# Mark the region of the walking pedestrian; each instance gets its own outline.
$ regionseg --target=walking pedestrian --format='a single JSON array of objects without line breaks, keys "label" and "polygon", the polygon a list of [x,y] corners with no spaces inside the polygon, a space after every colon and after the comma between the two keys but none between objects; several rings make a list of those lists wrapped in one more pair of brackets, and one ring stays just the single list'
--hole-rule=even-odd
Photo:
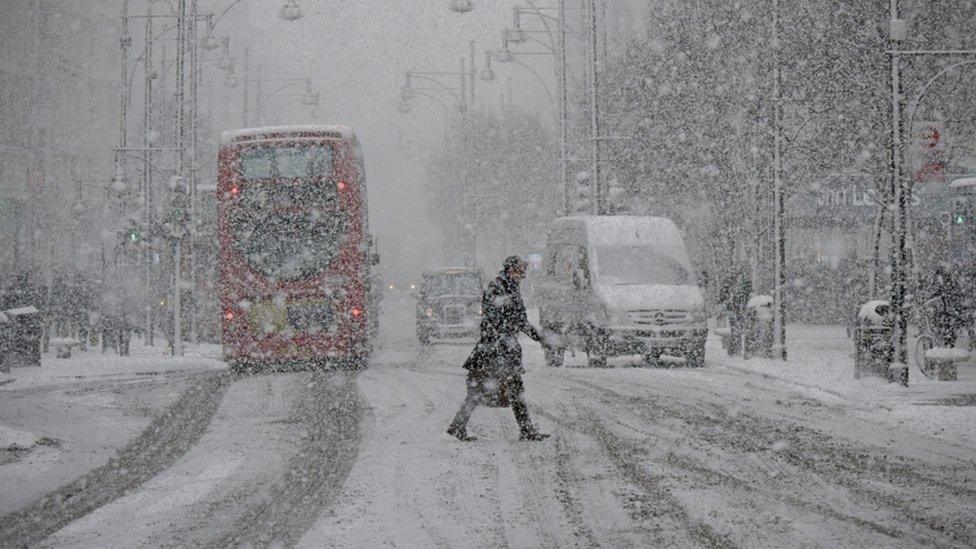
[{"label": "walking pedestrian", "polygon": [[743,337],[748,303],[752,293],[752,283],[745,266],[740,265],[735,267],[732,273],[724,282],[719,292],[719,300],[727,313],[731,335],[727,351],[730,356],[738,354]]},{"label": "walking pedestrian", "polygon": [[480,326],[480,339],[463,366],[467,371],[467,397],[446,432],[462,441],[471,441],[476,439],[467,433],[466,427],[472,413],[477,406],[486,402],[497,393],[511,405],[520,430],[520,440],[539,441],[550,436],[536,430],[531,421],[524,399],[522,352],[518,337],[521,332],[538,342],[545,344],[539,331],[529,323],[519,286],[526,274],[527,263],[517,256],[510,256],[504,261],[501,273],[489,285],[482,297],[483,317]]},{"label": "walking pedestrian", "polygon": [[948,268],[943,265],[938,265],[935,270],[932,281],[932,291],[930,299],[934,298],[932,323],[935,333],[941,345],[954,348],[958,330],[964,327],[965,321],[964,301],[959,285]]}]

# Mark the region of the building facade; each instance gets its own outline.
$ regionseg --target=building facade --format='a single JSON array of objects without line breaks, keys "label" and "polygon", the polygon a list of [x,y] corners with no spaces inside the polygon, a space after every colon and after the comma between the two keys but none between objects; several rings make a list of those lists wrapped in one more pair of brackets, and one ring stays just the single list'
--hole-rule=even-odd
[{"label": "building facade", "polygon": [[96,247],[84,237],[92,235],[93,213],[100,208],[112,170],[112,150],[118,134],[119,1],[20,0],[0,18],[0,136],[0,245],[0,273],[24,271],[49,273],[69,262],[86,269]]}]

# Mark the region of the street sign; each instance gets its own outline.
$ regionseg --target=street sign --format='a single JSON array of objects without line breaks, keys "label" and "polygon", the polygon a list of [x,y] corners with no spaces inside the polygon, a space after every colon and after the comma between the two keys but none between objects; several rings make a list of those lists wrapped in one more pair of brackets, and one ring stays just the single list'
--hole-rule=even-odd
[{"label": "street sign", "polygon": [[946,168],[944,157],[945,141],[945,132],[943,122],[919,122],[914,125],[912,137],[912,168],[915,182],[945,182]]}]

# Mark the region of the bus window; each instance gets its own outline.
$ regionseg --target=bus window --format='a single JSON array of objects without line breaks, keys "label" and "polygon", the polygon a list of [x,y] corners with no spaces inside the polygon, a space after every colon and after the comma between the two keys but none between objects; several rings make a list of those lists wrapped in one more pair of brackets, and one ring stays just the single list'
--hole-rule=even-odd
[{"label": "bus window", "polygon": [[322,145],[294,145],[273,147],[263,146],[242,147],[240,154],[240,177],[246,181],[273,179],[329,178],[333,175],[332,148]]}]

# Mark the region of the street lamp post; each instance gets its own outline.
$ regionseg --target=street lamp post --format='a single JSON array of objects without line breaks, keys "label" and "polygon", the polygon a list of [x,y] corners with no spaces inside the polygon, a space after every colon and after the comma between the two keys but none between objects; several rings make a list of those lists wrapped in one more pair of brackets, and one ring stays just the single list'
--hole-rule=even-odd
[{"label": "street lamp post", "polygon": [[[153,77],[152,53],[153,7],[153,2],[149,2],[147,6],[147,15],[145,23],[144,80],[143,139],[143,147],[148,149],[151,143]],[[145,345],[153,345],[153,324],[151,300],[151,253],[150,246],[146,245],[143,252],[143,317],[144,326],[143,339]],[[147,150],[142,169],[143,204],[144,212],[143,220],[146,232],[152,227],[152,177],[150,169],[151,161],[151,153]]]},{"label": "street lamp post", "polygon": [[[911,190],[908,186],[902,169],[904,149],[903,142],[901,69],[900,64],[901,56],[971,56],[976,55],[976,50],[898,50],[898,44],[907,38],[905,21],[899,18],[898,0],[889,0],[889,55],[891,59],[891,113],[892,117],[891,140],[891,184],[893,189],[894,205],[894,249],[892,257],[893,277],[891,303],[895,324],[892,336],[895,361],[902,363],[907,361],[906,341],[908,321],[905,304],[907,289],[908,252],[907,248],[908,226],[908,205],[911,199]],[[934,79],[923,88],[918,100],[931,83]],[[911,116],[914,117],[914,108]]]},{"label": "street lamp post", "polygon": [[546,95],[551,108],[554,120],[558,123],[559,115],[557,111],[557,105],[549,86],[539,73],[531,66],[517,59],[516,56],[523,55],[551,55],[547,52],[513,52],[509,50],[491,51],[485,51],[485,65],[482,71],[482,79],[488,81],[495,79],[495,74],[491,66],[491,59],[494,57],[500,61],[504,58],[506,63],[510,62],[519,65],[531,73],[541,85]]},{"label": "street lamp post", "polygon": [[[568,134],[568,65],[566,55],[566,46],[567,30],[579,35],[576,31],[571,30],[566,21],[567,8],[564,0],[558,0],[558,5],[554,8],[539,8],[533,0],[524,0],[529,7],[515,6],[513,33],[506,33],[504,42],[506,51],[508,43],[521,43],[526,41],[526,30],[521,27],[521,15],[535,15],[545,28],[544,32],[549,38],[548,47],[555,60],[558,102],[558,122],[560,138],[560,182],[562,186],[563,202],[563,213],[567,215],[571,212],[569,173]],[[543,12],[543,10],[554,10],[558,13],[555,18]],[[588,63],[587,70],[595,73],[596,68]],[[554,36],[549,22],[556,26],[557,32]],[[591,112],[599,106],[591,103]],[[576,9],[586,11],[585,7]],[[595,18],[595,9],[591,14]],[[594,134],[594,143],[596,143],[596,134]],[[591,57],[590,63],[596,58]]]},{"label": "street lamp post", "polygon": [[[462,200],[467,201],[469,192],[470,167],[469,138],[469,115],[470,107],[474,100],[474,80],[476,72],[474,68],[474,42],[471,41],[469,55],[471,64],[470,70],[466,70],[464,57],[460,59],[460,71],[405,71],[405,83],[401,91],[401,112],[409,112],[409,103],[417,94],[412,85],[413,78],[430,82],[449,93],[457,102],[460,118],[462,141],[462,188],[461,192]],[[468,248],[470,254],[466,261],[471,266],[476,264],[477,256],[475,246],[474,227],[466,229],[472,244]],[[459,87],[454,89],[437,79],[441,76],[454,77],[459,78]],[[471,95],[469,104],[467,93],[469,78],[471,87],[470,91]],[[469,204],[465,209],[471,209]],[[454,91],[459,90],[459,95]]]},{"label": "street lamp post", "polygon": [[[256,88],[255,99],[255,125],[262,125],[264,103],[285,90],[301,84],[305,85],[305,93],[298,94],[302,104],[313,108],[313,113],[318,110],[320,99],[319,93],[313,92],[311,80],[307,78],[278,78],[272,79],[260,78],[244,79],[245,93],[245,101],[243,105],[243,117],[246,123],[248,106],[246,89],[249,82],[254,83]],[[284,84],[267,94],[263,93],[263,84],[276,83]]]},{"label": "street lamp post", "polygon": [[[185,84],[186,30],[186,0],[178,0],[177,9],[176,91],[176,172],[171,189],[174,208],[178,199],[178,187],[182,186],[186,176],[185,155],[186,125]],[[174,248],[174,263],[172,307],[173,311],[173,344],[172,353],[177,356],[183,355],[181,286],[182,256],[182,233],[178,230],[173,230]]]},{"label": "street lamp post", "polygon": [[591,172],[590,176],[594,194],[592,207],[594,215],[602,215],[605,211],[605,196],[600,178],[600,156],[601,152],[599,136],[600,126],[598,71],[598,32],[595,0],[589,0],[587,4],[590,25],[589,32],[589,46],[590,104],[591,156]]},{"label": "street lamp post", "polygon": [[[178,36],[177,41],[177,177],[173,186],[174,203],[189,200],[190,220],[195,222],[196,151],[196,124],[197,118],[196,83],[198,72],[196,50],[198,38],[196,31],[197,9],[197,0],[191,0],[190,25],[187,24],[186,0],[178,0],[177,17]],[[175,248],[174,253],[174,290],[173,299],[174,321],[174,340],[173,351],[177,356],[183,353],[181,286],[182,261],[181,256],[184,232],[182,227],[174,231]],[[185,101],[186,72],[184,66],[187,53],[187,33],[193,34],[190,46],[191,103],[190,108],[191,134],[190,139],[192,149],[189,156],[192,164],[188,189],[182,187],[187,182],[186,145],[187,116]],[[279,12],[279,18],[288,21],[295,21],[305,16],[295,0],[288,0]],[[235,0],[213,21],[208,30],[208,38],[221,17],[243,0]],[[191,282],[195,281],[193,260],[193,251],[191,246]],[[195,286],[191,291],[191,296],[195,291]]]},{"label": "street lamp post", "polygon": [[785,284],[785,204],[782,186],[782,111],[781,82],[782,76],[780,60],[779,26],[779,0],[773,0],[773,33],[772,40],[774,72],[773,90],[774,160],[774,264],[773,321],[773,356],[783,360],[787,359],[785,327],[785,303],[783,299],[783,288]]}]

